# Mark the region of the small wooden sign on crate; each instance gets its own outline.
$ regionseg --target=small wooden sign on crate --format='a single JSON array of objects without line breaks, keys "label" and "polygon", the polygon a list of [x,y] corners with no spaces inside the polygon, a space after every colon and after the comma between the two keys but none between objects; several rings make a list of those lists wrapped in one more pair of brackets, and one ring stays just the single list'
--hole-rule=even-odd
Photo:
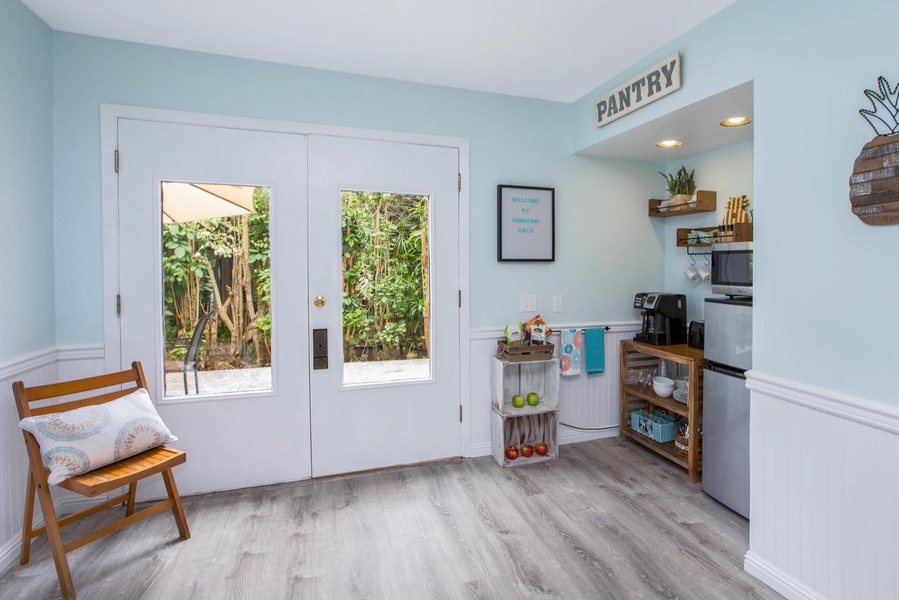
[{"label": "small wooden sign on crate", "polygon": [[539,345],[519,346],[510,346],[500,339],[498,342],[497,356],[513,362],[539,361],[552,359],[553,355],[554,347],[553,343],[548,343]]}]

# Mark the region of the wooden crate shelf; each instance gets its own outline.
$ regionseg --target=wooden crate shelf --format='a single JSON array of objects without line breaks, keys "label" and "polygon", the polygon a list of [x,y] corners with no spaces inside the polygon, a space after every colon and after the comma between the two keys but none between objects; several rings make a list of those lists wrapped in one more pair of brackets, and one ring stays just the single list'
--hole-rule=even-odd
[{"label": "wooden crate shelf", "polygon": [[503,340],[498,341],[497,357],[514,363],[551,360],[553,356],[554,346],[552,343],[524,346],[508,346]]},{"label": "wooden crate shelf", "polygon": [[[559,415],[558,408],[537,414],[514,416],[505,416],[496,411],[492,411],[493,441],[493,455],[498,464],[503,467],[522,466],[557,459],[559,451],[558,435]],[[510,445],[514,445],[520,449],[522,445],[527,444],[533,445],[541,441],[545,442],[548,447],[547,455],[539,455],[535,453],[529,458],[519,454],[518,459],[510,460],[505,456],[505,448]]]},{"label": "wooden crate shelf", "polygon": [[[544,412],[558,408],[559,400],[560,372],[559,361],[555,359],[537,361],[513,362],[494,356],[492,367],[492,400],[494,409],[504,416],[517,416]],[[531,392],[536,392],[540,397],[540,402],[535,406],[513,407],[512,397],[517,394],[526,395]]]},{"label": "wooden crate shelf", "polygon": [[717,207],[717,191],[696,190],[696,203],[693,205],[682,205],[665,210],[660,210],[660,206],[664,200],[656,199],[650,199],[648,206],[648,215],[651,217],[669,217],[706,212],[714,212]]},{"label": "wooden crate shelf", "polygon": [[[503,467],[519,466],[552,460],[558,457],[559,402],[560,368],[558,359],[536,360],[513,362],[506,358],[492,357],[492,435],[493,455],[498,464]],[[523,444],[533,444],[544,440],[548,446],[548,453],[543,456],[535,454],[530,457],[521,456],[511,461],[505,457],[505,448],[511,444],[520,448]],[[540,397],[539,405],[516,408],[511,403],[512,396],[519,394],[526,395],[530,392],[536,392]]]}]

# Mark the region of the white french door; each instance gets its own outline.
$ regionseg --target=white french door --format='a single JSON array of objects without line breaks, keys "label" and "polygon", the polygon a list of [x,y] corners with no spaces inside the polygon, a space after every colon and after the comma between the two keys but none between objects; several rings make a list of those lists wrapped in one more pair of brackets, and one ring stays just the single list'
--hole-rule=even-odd
[{"label": "white french door", "polygon": [[[190,458],[179,475],[179,485],[184,493],[201,492],[304,479],[311,477],[309,433],[307,317],[306,202],[306,136],[124,119],[119,119],[117,128],[119,157],[119,266],[121,363],[141,360],[160,413]],[[162,182],[192,182],[267,187],[270,192],[270,224],[272,291],[271,384],[269,392],[217,394],[167,398],[163,384],[162,193]],[[150,488],[142,492],[146,498],[159,491]]]},{"label": "white french door", "polygon": [[[459,148],[360,139],[180,124],[119,117],[116,132],[120,163],[118,178],[118,290],[121,296],[119,357],[123,366],[141,360],[160,413],[190,457],[179,474],[179,485],[185,494],[235,488],[454,457],[461,454],[460,396],[459,233]],[[208,392],[183,395],[179,390],[166,396],[162,302],[162,182],[264,187],[270,194],[271,290],[271,385],[263,391]],[[424,358],[378,365],[343,365],[341,197],[343,192],[380,193],[416,198],[426,211],[426,266],[427,346]],[[313,330],[327,330],[327,368],[313,368]],[[141,496],[159,495],[162,491],[149,487]],[[398,371],[385,379],[371,372]]]},{"label": "white french door", "polygon": [[[309,265],[310,329],[327,330],[328,366],[310,371],[313,474],[318,476],[460,456],[459,291],[459,235],[458,150],[454,148],[326,136],[309,135]],[[421,199],[427,211],[426,303],[429,307],[427,360],[418,359],[419,368],[411,369],[409,360],[390,363],[397,376],[379,365],[345,363],[342,329],[342,278],[341,197],[348,192],[414,196]],[[363,377],[353,375],[361,368]]]}]

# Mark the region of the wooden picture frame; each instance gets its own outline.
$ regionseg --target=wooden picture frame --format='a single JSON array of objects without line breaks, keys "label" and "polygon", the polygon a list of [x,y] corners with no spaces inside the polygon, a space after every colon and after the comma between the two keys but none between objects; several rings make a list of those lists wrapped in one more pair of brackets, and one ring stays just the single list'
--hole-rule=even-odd
[{"label": "wooden picture frame", "polygon": [[522,261],[545,262],[555,262],[554,212],[555,188],[499,184],[497,188],[497,261],[502,262]]}]

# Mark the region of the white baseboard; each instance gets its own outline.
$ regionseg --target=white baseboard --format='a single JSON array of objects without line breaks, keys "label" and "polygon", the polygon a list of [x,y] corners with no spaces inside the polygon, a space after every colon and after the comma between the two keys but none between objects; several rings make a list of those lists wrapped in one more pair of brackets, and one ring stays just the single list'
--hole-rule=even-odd
[{"label": "white baseboard", "polygon": [[470,457],[473,458],[492,455],[492,448],[491,444],[487,444],[481,443],[482,444],[472,445],[470,449]]},{"label": "white baseboard", "polygon": [[4,543],[0,548],[0,573],[5,572],[13,563],[18,563],[20,552],[21,537],[20,536],[16,538],[11,538]]},{"label": "white baseboard", "polygon": [[750,550],[744,557],[744,570],[789,600],[827,600],[825,597],[808,588],[794,578],[781,571]]},{"label": "white baseboard", "polygon": [[[612,427],[596,431],[579,431],[564,426],[560,426],[559,435],[559,444],[562,445],[614,437],[618,437],[619,427]],[[492,449],[490,444],[479,444],[471,447],[471,458],[486,456],[492,456]]]},{"label": "white baseboard", "polygon": [[619,436],[619,427],[616,426],[593,431],[584,431],[571,428],[564,425],[560,425],[559,430],[559,444],[562,445],[615,437]]}]

